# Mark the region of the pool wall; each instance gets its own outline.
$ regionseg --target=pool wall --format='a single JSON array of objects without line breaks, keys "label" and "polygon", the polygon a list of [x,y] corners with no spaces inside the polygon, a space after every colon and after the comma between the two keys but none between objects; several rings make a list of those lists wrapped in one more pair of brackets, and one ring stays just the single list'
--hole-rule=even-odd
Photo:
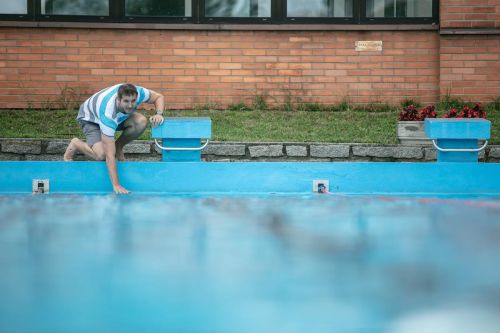
[{"label": "pool wall", "polygon": [[[118,162],[118,168],[121,184],[132,192],[189,193],[311,193],[313,180],[329,180],[330,192],[352,194],[416,193],[463,194],[500,194],[500,163],[394,163],[378,162],[340,163],[330,162],[306,163],[274,162],[213,163],[193,162]],[[50,179],[50,193],[109,193],[112,189],[104,162],[77,162],[7,161],[0,163],[0,193],[32,193],[32,179]]]}]

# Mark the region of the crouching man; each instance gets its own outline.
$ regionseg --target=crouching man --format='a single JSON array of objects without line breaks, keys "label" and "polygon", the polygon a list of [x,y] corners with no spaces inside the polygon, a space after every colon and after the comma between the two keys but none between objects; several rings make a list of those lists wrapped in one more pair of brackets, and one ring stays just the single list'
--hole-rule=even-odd
[{"label": "crouching man", "polygon": [[[129,191],[120,185],[117,171],[116,160],[124,161],[124,146],[141,135],[147,126],[147,119],[141,114],[136,112],[137,107],[142,103],[151,103],[155,105],[156,115],[150,117],[150,121],[153,126],[157,126],[163,122],[164,99],[163,95],[148,89],[130,84],[119,84],[104,89],[98,92],[85,101],[80,107],[77,119],[86,137],[86,142],[74,137],[69,144],[64,155],[64,161],[72,161],[76,152],[80,152],[92,159],[100,161],[105,160],[107,165],[108,173],[115,193],[129,193]],[[114,137],[116,131],[122,131],[120,137],[115,141]]]}]

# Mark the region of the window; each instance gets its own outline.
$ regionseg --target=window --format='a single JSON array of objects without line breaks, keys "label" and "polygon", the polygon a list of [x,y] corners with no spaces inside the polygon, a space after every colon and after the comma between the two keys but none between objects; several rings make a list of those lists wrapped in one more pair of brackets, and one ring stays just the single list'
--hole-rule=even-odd
[{"label": "window", "polygon": [[73,15],[96,16],[105,16],[109,15],[109,0],[41,0],[41,14],[56,15]]},{"label": "window", "polygon": [[287,0],[287,17],[353,17],[353,0]]},{"label": "window", "polygon": [[244,18],[253,17],[271,17],[271,0],[205,0],[205,17],[240,17]]},{"label": "window", "polygon": [[432,0],[366,0],[366,17],[396,18],[427,17],[432,17]]},{"label": "window", "polygon": [[125,16],[151,16],[170,17],[191,16],[191,0],[125,0]]},{"label": "window", "polygon": [[438,0],[7,0],[0,0],[0,20],[21,20],[110,22],[199,23],[227,22],[236,23],[313,23],[334,24],[425,24],[438,23]]},{"label": "window", "polygon": [[27,0],[11,0],[9,1],[4,1],[0,3],[0,14],[27,14],[28,12]]}]

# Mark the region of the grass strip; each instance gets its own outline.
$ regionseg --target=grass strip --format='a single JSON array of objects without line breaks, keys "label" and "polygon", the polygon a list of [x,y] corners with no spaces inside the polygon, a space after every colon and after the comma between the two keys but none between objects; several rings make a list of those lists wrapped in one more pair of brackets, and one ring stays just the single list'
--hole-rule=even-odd
[{"label": "grass strip", "polygon": [[[243,111],[219,110],[184,110],[182,111],[165,111],[165,117],[210,117],[212,121],[212,140],[219,141],[258,142],[315,142],[397,144],[396,129],[398,111],[394,110],[373,112],[353,110],[345,111],[270,111],[249,110]],[[83,134],[76,120],[76,111],[56,110],[0,110],[0,138],[54,138],[69,139],[73,137],[83,138]],[[490,110],[487,115],[488,119],[492,121],[491,144],[500,144],[500,110]],[[150,128],[149,127],[139,139],[150,140]],[[140,111],[147,116],[152,115],[152,111]]]}]

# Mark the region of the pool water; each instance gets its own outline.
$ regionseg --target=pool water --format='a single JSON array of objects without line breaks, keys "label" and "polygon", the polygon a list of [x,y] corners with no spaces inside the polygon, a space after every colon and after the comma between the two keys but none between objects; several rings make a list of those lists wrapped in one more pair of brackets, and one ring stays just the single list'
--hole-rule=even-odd
[{"label": "pool water", "polygon": [[496,314],[500,313],[500,199],[493,197],[458,198],[380,197],[323,195],[293,196],[275,195],[257,196],[62,195],[0,195],[0,332],[449,332],[493,332],[500,327]]}]

